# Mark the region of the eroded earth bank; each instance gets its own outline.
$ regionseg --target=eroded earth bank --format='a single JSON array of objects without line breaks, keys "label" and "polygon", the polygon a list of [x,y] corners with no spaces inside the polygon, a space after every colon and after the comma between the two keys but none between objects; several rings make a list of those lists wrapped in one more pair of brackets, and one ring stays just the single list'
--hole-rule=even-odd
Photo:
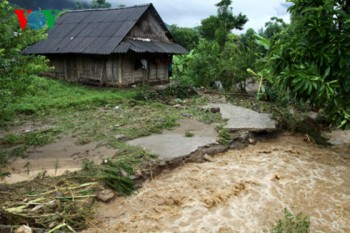
[{"label": "eroded earth bank", "polygon": [[145,183],[138,193],[129,197],[115,199],[112,203],[99,205],[94,223],[86,232],[268,232],[277,220],[283,217],[283,208],[289,208],[295,212],[301,212],[311,218],[311,232],[350,232],[350,156],[349,133],[335,133],[334,143],[339,145],[328,148],[317,146],[309,143],[301,136],[285,134],[275,139],[269,139],[241,150],[232,150],[214,157],[213,162],[199,163],[190,163],[171,171],[165,171],[155,179]]}]

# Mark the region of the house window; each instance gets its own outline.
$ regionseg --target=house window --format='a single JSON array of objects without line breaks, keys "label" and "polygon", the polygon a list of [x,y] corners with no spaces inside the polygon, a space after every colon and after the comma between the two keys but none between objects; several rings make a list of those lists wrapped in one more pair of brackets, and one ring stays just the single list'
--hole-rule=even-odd
[{"label": "house window", "polygon": [[138,69],[146,70],[148,67],[148,61],[145,59],[135,59],[135,61],[134,66],[135,70],[140,70]]}]

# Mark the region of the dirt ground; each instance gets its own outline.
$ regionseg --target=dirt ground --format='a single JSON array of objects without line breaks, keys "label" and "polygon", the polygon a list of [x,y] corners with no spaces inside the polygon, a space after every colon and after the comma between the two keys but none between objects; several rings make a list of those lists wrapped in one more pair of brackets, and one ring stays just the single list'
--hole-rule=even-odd
[{"label": "dirt ground", "polygon": [[48,175],[53,176],[59,176],[68,171],[69,172],[80,170],[84,159],[89,159],[97,164],[101,164],[103,160],[114,156],[117,152],[117,150],[100,145],[97,143],[90,143],[83,145],[78,144],[77,139],[68,135],[61,138],[50,144],[27,151],[24,158],[18,158],[7,167],[7,170],[12,174],[0,182],[7,183],[14,183],[28,180],[34,177],[38,174],[44,172]]},{"label": "dirt ground", "polygon": [[166,171],[154,180],[148,182],[133,196],[115,199],[112,203],[99,205],[94,223],[85,233],[98,232],[268,232],[277,220],[283,218],[283,208],[290,208],[296,213],[300,212],[311,217],[311,232],[329,232],[346,233],[350,231],[350,146],[348,138],[349,134],[344,136],[341,132],[337,132],[338,141],[343,141],[349,144],[340,143],[336,147],[326,148],[307,143],[303,137],[286,134],[276,139],[270,139],[238,151],[233,150],[215,157],[213,162],[199,164],[191,163],[171,171]]}]

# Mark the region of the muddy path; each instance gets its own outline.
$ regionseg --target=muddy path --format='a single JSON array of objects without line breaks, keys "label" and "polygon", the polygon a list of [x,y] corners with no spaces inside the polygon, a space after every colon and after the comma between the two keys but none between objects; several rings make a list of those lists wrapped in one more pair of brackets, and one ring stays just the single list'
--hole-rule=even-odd
[{"label": "muddy path", "polygon": [[294,136],[285,134],[276,139],[270,139],[241,150],[233,150],[217,156],[210,162],[198,164],[190,163],[171,171],[165,171],[154,180],[146,182],[136,195],[124,198],[119,198],[108,204],[99,204],[94,222],[86,232],[268,232],[276,221],[283,217],[283,208],[290,208],[296,212],[300,212],[311,217],[311,232],[350,232],[350,152],[349,144],[331,148],[323,148],[307,143],[302,136]]}]

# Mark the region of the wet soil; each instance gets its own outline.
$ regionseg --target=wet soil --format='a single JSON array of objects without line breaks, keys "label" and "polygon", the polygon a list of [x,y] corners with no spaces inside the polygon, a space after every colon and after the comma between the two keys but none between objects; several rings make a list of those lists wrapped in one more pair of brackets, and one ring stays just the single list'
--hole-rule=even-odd
[{"label": "wet soil", "polygon": [[19,158],[14,161],[7,167],[7,171],[11,173],[11,176],[7,177],[3,180],[0,180],[0,183],[15,183],[31,179],[37,175],[37,174],[45,172],[46,175],[53,176],[59,176],[65,173],[80,170],[84,159],[88,159],[97,164],[101,164],[104,159],[113,157],[117,152],[117,150],[100,145],[97,143],[90,143],[83,145],[79,145],[76,138],[69,136],[65,136],[45,146],[29,150],[25,155],[24,158]]},{"label": "wet soil", "polygon": [[240,150],[232,150],[214,157],[213,162],[201,163],[189,163],[174,170],[165,171],[155,179],[145,183],[138,193],[129,197],[119,198],[108,204],[99,204],[93,226],[84,232],[268,232],[276,221],[283,217],[283,208],[290,208],[296,213],[300,212],[311,217],[311,232],[350,232],[350,157],[349,142],[341,132],[337,132],[336,136],[342,143],[330,148],[320,147],[309,143],[301,136],[285,134],[275,139],[270,139]]}]

